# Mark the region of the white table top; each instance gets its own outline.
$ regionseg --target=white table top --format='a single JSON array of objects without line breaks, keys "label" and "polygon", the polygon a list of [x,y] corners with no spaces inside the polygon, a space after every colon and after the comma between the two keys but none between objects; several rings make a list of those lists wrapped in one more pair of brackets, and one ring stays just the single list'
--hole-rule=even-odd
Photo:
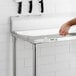
[{"label": "white table top", "polygon": [[19,37],[29,42],[34,43],[40,43],[47,42],[56,41],[60,41],[69,40],[76,39],[76,28],[70,29],[69,31],[69,35],[68,35],[64,37],[59,35],[59,29],[55,28],[57,29],[47,29],[35,30],[21,31],[14,31],[15,36]]}]

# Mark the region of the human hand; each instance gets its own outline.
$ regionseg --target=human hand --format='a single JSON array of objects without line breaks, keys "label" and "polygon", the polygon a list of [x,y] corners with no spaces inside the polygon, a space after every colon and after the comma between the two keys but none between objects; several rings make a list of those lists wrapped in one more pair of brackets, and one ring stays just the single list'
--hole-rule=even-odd
[{"label": "human hand", "polygon": [[62,25],[59,31],[59,34],[63,36],[66,36],[67,35],[70,28],[70,25],[66,23]]}]

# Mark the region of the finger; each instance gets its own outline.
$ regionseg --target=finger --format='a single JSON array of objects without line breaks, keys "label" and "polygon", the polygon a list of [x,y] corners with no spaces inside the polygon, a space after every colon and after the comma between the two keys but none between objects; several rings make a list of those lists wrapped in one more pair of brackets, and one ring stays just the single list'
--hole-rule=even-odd
[{"label": "finger", "polygon": [[61,28],[59,31],[59,34],[62,34],[63,32]]},{"label": "finger", "polygon": [[65,36],[69,33],[66,31],[65,32],[64,31],[62,35]]},{"label": "finger", "polygon": [[65,31],[61,29],[59,32],[60,34],[64,34]]},{"label": "finger", "polygon": [[61,32],[60,30],[60,35],[65,36],[67,35],[67,32],[63,30]]}]

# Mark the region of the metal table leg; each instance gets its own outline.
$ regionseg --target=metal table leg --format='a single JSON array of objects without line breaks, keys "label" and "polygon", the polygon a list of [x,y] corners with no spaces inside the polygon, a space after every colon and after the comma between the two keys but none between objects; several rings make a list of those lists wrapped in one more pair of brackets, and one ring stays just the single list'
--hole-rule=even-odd
[{"label": "metal table leg", "polygon": [[16,76],[16,37],[13,36],[13,76]]},{"label": "metal table leg", "polygon": [[[13,36],[13,76],[16,76],[16,37]],[[36,76],[36,44],[32,44],[34,45],[34,76]]]},{"label": "metal table leg", "polygon": [[36,76],[36,44],[34,44],[34,76]]}]

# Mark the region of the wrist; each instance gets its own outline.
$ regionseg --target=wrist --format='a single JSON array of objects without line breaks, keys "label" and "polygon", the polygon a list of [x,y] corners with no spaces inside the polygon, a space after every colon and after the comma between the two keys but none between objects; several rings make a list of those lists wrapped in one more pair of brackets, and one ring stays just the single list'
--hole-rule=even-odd
[{"label": "wrist", "polygon": [[71,22],[67,22],[66,25],[70,27],[73,25]]},{"label": "wrist", "polygon": [[73,19],[67,22],[68,27],[69,26],[76,25],[76,18]]}]

